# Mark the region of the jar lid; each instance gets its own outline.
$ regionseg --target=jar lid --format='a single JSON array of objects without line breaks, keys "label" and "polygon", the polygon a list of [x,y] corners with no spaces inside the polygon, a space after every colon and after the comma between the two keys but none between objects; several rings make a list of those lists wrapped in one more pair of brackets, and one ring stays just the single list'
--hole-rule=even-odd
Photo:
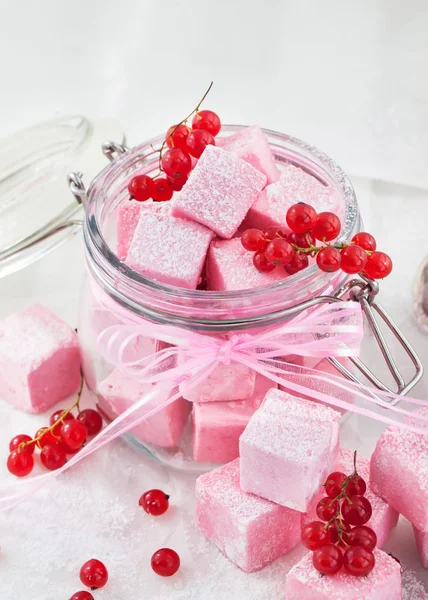
[{"label": "jar lid", "polygon": [[81,229],[83,210],[81,204],[70,195],[67,184],[67,173],[72,170],[82,170],[89,181],[106,165],[106,158],[101,151],[102,143],[107,139],[123,139],[123,134],[118,123],[111,120],[100,120],[92,122],[80,115],[71,115],[41,123],[4,139],[0,145],[0,278],[25,267],[67,241]]}]

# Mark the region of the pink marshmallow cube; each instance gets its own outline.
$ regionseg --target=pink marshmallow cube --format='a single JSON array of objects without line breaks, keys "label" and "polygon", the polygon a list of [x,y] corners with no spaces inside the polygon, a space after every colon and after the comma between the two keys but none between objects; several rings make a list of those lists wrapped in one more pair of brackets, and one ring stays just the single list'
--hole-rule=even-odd
[{"label": "pink marshmallow cube", "polygon": [[[188,420],[191,408],[189,403],[182,398],[178,398],[132,429],[130,432],[141,441],[168,448],[177,446]],[[108,415],[112,418],[122,413],[133,404],[154,390],[154,385],[140,382],[125,375],[116,369],[99,385],[98,392],[102,402],[106,404]],[[156,403],[162,403],[168,398],[165,394]],[[154,408],[155,404],[151,403],[150,408]],[[143,410],[138,414],[144,415]]]},{"label": "pink marshmallow cube", "polygon": [[239,457],[239,439],[252,415],[261,403],[269,389],[275,388],[276,384],[264,376],[257,374],[254,392],[250,399],[233,402],[209,402],[193,404],[193,457],[195,461],[201,462],[227,463]]},{"label": "pink marshmallow cube", "polygon": [[311,501],[335,463],[338,450],[339,434],[339,413],[323,405],[307,400],[295,398],[279,390],[272,389],[267,394],[261,406],[253,415],[240,439],[241,475],[241,487],[243,491],[253,493],[284,506],[303,512],[307,512]]},{"label": "pink marshmallow cube", "polygon": [[250,207],[254,203],[266,182],[266,177],[249,164],[231,153],[211,145],[206,147],[202,155],[181,192],[172,199],[172,212],[173,216],[192,220],[211,229],[220,237],[229,239],[233,236],[244,219]]},{"label": "pink marshmallow cube", "polygon": [[375,549],[374,552],[376,564],[372,572],[366,577],[358,577],[348,574],[343,568],[334,576],[322,576],[313,566],[312,551],[304,556],[302,560],[289,571],[286,578],[286,600],[401,600],[402,596],[401,585],[401,568],[399,563],[393,558],[381,550]]},{"label": "pink marshmallow cube", "polygon": [[232,361],[231,363],[227,365],[220,363],[216,366],[210,375],[194,387],[190,386],[186,381],[180,384],[180,390],[184,398],[190,401],[201,403],[224,402],[243,400],[251,398],[255,390],[256,372],[246,365]]},{"label": "pink marshmallow cube", "polygon": [[199,224],[192,221],[171,216],[169,205],[156,210],[142,210],[128,253],[126,261],[130,267],[148,277],[167,284],[190,289],[196,289],[201,277],[207,251],[213,235],[211,231]]},{"label": "pink marshmallow cube", "polygon": [[[357,473],[367,482],[367,490],[365,495],[372,505],[372,516],[366,525],[374,530],[377,536],[377,548],[383,548],[387,541],[392,531],[397,524],[399,516],[398,512],[387,504],[386,502],[374,493],[370,487],[369,480],[370,462],[367,458],[357,455]],[[352,474],[354,470],[353,459],[353,452],[345,449],[340,449],[337,458],[336,463],[332,471],[339,471],[348,475]],[[323,485],[312,502],[308,512],[302,516],[302,527],[309,523],[319,519],[316,514],[316,506],[320,499],[325,497],[325,491]]]},{"label": "pink marshmallow cube", "polygon": [[74,330],[46,308],[36,304],[23,311],[13,313],[0,322],[0,396],[18,409],[32,413],[40,413],[79,389],[81,377],[80,372],[80,352],[77,336]]},{"label": "pink marshmallow cube", "polygon": [[244,571],[251,572],[258,570],[290,551],[300,541],[300,514],[295,511],[282,507],[261,498],[242,492],[239,485],[239,459],[199,477],[196,483],[196,527],[227,556],[229,560]]},{"label": "pink marshmallow cube", "polygon": [[[370,462],[370,483],[373,491],[404,516],[417,528],[428,532],[428,437],[392,426],[383,432],[378,441]],[[428,407],[423,407],[416,410],[414,413],[428,417]],[[422,422],[410,417],[407,422],[416,426],[420,426]]]},{"label": "pink marshmallow cube", "polygon": [[117,221],[116,225],[117,245],[117,255],[122,260],[126,259],[134,233],[139,221],[142,210],[149,210],[158,213],[169,214],[171,210],[169,202],[159,202],[149,201],[143,202],[124,200],[117,209]]},{"label": "pink marshmallow cube", "polygon": [[267,139],[259,125],[252,125],[236,132],[229,136],[216,139],[216,144],[223,149],[233,153],[250,164],[255,168],[266,175],[267,183],[271,183],[277,181],[280,175]]},{"label": "pink marshmallow cube", "polygon": [[421,562],[424,568],[428,568],[428,534],[420,530],[413,526],[416,544],[417,546]]},{"label": "pink marshmallow cube", "polygon": [[285,166],[278,181],[266,187],[251,207],[243,224],[243,228],[253,228],[264,229],[271,226],[277,226],[283,228],[286,232],[290,231],[286,222],[286,213],[293,204],[300,202],[304,202],[313,206],[318,212],[327,211],[338,212],[338,198],[331,188],[323,185],[319,180],[300,168],[290,164]]},{"label": "pink marshmallow cube", "polygon": [[254,288],[263,286],[270,285],[283,279],[288,276],[283,267],[278,267],[271,272],[267,273],[258,271],[253,264],[253,253],[244,249],[239,238],[235,238],[231,240],[216,240],[212,242],[208,253],[206,266],[207,286],[207,290],[222,291],[229,291]]}]

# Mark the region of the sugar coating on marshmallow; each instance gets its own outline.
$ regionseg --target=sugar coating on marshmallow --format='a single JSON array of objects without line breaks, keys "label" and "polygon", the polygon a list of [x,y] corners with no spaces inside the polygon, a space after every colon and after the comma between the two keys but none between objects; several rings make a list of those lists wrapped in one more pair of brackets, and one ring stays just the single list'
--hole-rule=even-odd
[{"label": "sugar coating on marshmallow", "polygon": [[[400,513],[408,519],[414,526],[423,531],[428,531],[428,437],[423,435],[391,426],[383,432],[378,441],[370,462],[370,483],[373,490]],[[413,417],[405,421],[410,424],[416,426],[424,426],[424,422],[420,421]],[[414,413],[428,417],[428,407],[421,407]]]},{"label": "sugar coating on marshmallow", "polygon": [[118,205],[117,212],[116,232],[117,238],[117,255],[121,260],[125,260],[136,228],[138,224],[142,210],[149,210],[154,212],[166,214],[170,213],[171,209],[169,202],[157,202],[151,201],[141,202],[125,200]]},{"label": "sugar coating on marshmallow", "polygon": [[[399,516],[398,512],[371,490],[369,483],[370,460],[359,455],[357,457],[357,473],[367,482],[367,489],[365,495],[370,502],[372,507],[372,518],[365,524],[374,530],[377,536],[377,548],[383,548],[393,530],[397,524]],[[345,449],[340,449],[337,458],[336,463],[332,471],[344,472],[347,476],[352,474],[354,470],[353,457],[353,452]],[[303,526],[315,520],[319,520],[316,514],[316,506],[320,499],[325,497],[325,491],[323,485],[312,502],[308,512],[302,516],[302,526]]]},{"label": "sugar coating on marshmallow", "polygon": [[318,212],[327,211],[338,212],[338,200],[336,195],[330,187],[324,185],[317,179],[302,169],[290,164],[285,166],[280,178],[277,182],[267,186],[260,195],[249,211],[243,225],[246,229],[253,227],[260,229],[264,229],[271,226],[278,226],[289,232],[286,220],[286,213],[291,206],[299,202],[304,202],[314,207]]},{"label": "sugar coating on marshmallow", "polygon": [[126,262],[130,267],[148,277],[167,284],[190,289],[196,289],[200,279],[208,248],[213,236],[212,232],[202,225],[185,219],[173,217],[170,213],[170,206],[157,210],[142,210],[128,253]]},{"label": "sugar coating on marshmallow", "polygon": [[235,154],[240,158],[249,163],[258,170],[266,175],[267,183],[271,183],[277,181],[280,175],[267,139],[259,125],[252,125],[236,132],[229,136],[216,139],[217,146]]},{"label": "sugar coating on marshmallow", "polygon": [[254,288],[269,285],[281,280],[288,276],[283,267],[278,267],[271,272],[259,272],[255,267],[253,263],[253,253],[244,249],[239,238],[235,238],[231,240],[215,240],[212,242],[208,253],[206,265],[207,289],[217,291],[229,291]]},{"label": "sugar coating on marshmallow", "polygon": [[73,329],[45,307],[35,304],[23,311],[13,313],[0,322],[0,397],[19,409],[27,412],[40,413],[77,390],[80,383],[80,351],[77,336]]},{"label": "sugar coating on marshmallow", "polygon": [[312,551],[304,556],[302,560],[289,571],[286,578],[286,600],[397,600],[401,600],[402,596],[401,585],[401,567],[397,561],[381,550],[375,548],[374,552],[375,560],[375,566],[372,572],[366,577],[358,577],[350,575],[343,568],[334,576],[322,576],[313,566]]},{"label": "sugar coating on marshmallow", "polygon": [[[163,447],[173,447],[177,446],[189,417],[191,408],[189,403],[182,398],[178,398],[132,429],[131,433],[140,440]],[[122,413],[133,404],[154,390],[154,385],[140,382],[125,375],[116,369],[99,385],[98,393],[108,405],[114,417]],[[150,409],[168,399],[168,394],[163,394],[156,402],[150,404]],[[143,416],[144,412],[139,412],[135,414]]]},{"label": "sugar coating on marshmallow", "polygon": [[281,505],[303,512],[307,511],[312,499],[325,479],[335,462],[338,450],[340,414],[328,407],[306,400],[295,398],[279,390],[273,389],[268,392],[260,408],[255,412],[240,439],[241,475],[241,486],[244,491],[259,495]]},{"label": "sugar coating on marshmallow", "polygon": [[256,571],[288,552],[300,542],[300,514],[295,511],[285,508],[253,495],[244,493],[239,487],[239,459],[199,477],[196,483],[196,525],[201,532],[225,554],[230,561],[246,572]]},{"label": "sugar coating on marshmallow", "polygon": [[421,562],[424,568],[428,568],[428,534],[420,530],[413,526],[416,544],[417,546]]},{"label": "sugar coating on marshmallow", "polygon": [[256,373],[254,370],[244,364],[232,361],[228,366],[220,362],[209,375],[202,381],[195,386],[189,385],[186,381],[180,384],[180,390],[184,398],[190,401],[200,403],[225,402],[249,399],[253,394],[255,389]]},{"label": "sugar coating on marshmallow", "polygon": [[196,462],[226,463],[236,459],[239,455],[239,439],[252,415],[261,403],[269,389],[275,388],[277,384],[257,373],[255,383],[254,393],[249,399],[231,402],[214,402],[194,403],[192,416],[193,434],[193,457]]},{"label": "sugar coating on marshmallow", "polygon": [[180,193],[175,195],[172,201],[172,214],[176,217],[190,219],[207,227],[215,232],[220,237],[228,239],[233,236],[244,219],[249,209],[258,197],[266,182],[266,177],[249,164],[233,154],[215,146],[207,146],[185,185]]}]

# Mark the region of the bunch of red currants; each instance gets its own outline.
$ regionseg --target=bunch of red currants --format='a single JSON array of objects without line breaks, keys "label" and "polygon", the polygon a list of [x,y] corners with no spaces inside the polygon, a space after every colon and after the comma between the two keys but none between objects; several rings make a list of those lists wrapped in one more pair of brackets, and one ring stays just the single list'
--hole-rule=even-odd
[{"label": "bunch of red currants", "polygon": [[319,501],[316,507],[316,512],[320,521],[315,521],[308,524],[302,529],[302,542],[308,549],[313,551],[313,564],[316,570],[325,575],[335,575],[343,568],[348,573],[354,576],[361,576],[368,575],[373,569],[375,565],[375,557],[373,552],[377,543],[376,533],[366,525],[372,514],[372,507],[370,501],[365,497],[366,489],[366,482],[358,474],[355,466],[353,474],[348,476],[341,472],[334,472],[329,475],[325,484],[325,490],[326,496]]}]

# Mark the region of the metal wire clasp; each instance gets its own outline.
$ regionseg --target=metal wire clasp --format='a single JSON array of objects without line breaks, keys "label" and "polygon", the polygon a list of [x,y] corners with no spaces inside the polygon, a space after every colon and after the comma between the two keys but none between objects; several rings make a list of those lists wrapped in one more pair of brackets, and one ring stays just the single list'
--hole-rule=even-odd
[{"label": "metal wire clasp", "polygon": [[[420,380],[423,375],[423,366],[419,358],[401,331],[389,315],[376,300],[379,289],[378,283],[362,276],[362,280],[349,280],[334,296],[342,300],[346,295],[351,299],[360,303],[370,328],[374,336],[396,385],[396,390],[392,389],[382,382],[378,378],[359,358],[351,357],[349,359],[365,377],[369,381],[378,389],[402,396],[406,395]],[[415,374],[409,381],[405,381],[398,368],[379,325],[379,321],[383,322],[386,327],[391,331],[415,367]],[[327,359],[347,378],[357,383],[362,383],[354,374],[335,358]],[[384,399],[388,404],[393,405],[400,401],[396,398]]]}]

